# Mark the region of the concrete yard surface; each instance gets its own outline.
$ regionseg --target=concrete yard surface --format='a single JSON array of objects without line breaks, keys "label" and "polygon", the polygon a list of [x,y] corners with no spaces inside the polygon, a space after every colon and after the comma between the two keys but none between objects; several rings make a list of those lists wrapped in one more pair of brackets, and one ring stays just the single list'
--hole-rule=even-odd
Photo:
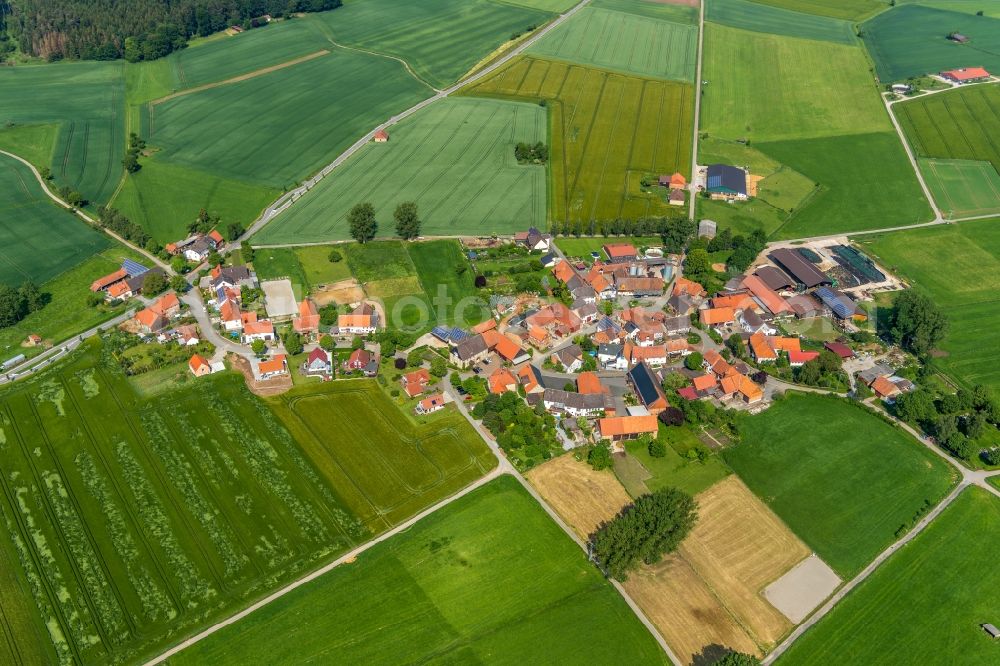
[{"label": "concrete yard surface", "polygon": [[287,279],[263,281],[261,287],[265,295],[265,308],[268,316],[274,318],[289,317],[298,314],[297,303],[291,281]]},{"label": "concrete yard surface", "polygon": [[842,581],[833,570],[821,559],[816,555],[812,554],[770,585],[765,588],[764,595],[771,604],[779,610],[794,624],[798,624],[836,590]]}]

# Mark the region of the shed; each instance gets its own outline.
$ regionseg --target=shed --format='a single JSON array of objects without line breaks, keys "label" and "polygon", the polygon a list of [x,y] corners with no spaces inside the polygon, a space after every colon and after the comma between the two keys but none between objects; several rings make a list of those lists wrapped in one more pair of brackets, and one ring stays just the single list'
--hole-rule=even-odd
[{"label": "shed", "polygon": [[985,623],[981,625],[981,626],[986,633],[992,638],[995,639],[1000,638],[1000,630],[994,625],[990,623]]},{"label": "shed", "polygon": [[373,136],[374,143],[386,143],[389,139],[388,133],[383,130],[377,130]]},{"label": "shed", "polygon": [[762,280],[767,287],[775,291],[779,291],[794,287],[796,283],[790,277],[777,267],[766,265],[757,269],[754,274]]},{"label": "shed", "polygon": [[832,280],[816,268],[794,249],[790,248],[779,248],[770,253],[769,258],[785,271],[803,287],[807,289],[819,286],[832,285]]}]

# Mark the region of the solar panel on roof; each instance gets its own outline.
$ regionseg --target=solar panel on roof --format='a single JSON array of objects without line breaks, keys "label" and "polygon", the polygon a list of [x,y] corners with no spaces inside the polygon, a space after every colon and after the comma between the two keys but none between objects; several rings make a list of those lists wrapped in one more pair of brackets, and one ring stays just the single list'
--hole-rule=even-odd
[{"label": "solar panel on roof", "polygon": [[125,259],[122,264],[122,269],[126,271],[130,278],[142,274],[148,271],[149,269],[143,265],[131,259]]}]

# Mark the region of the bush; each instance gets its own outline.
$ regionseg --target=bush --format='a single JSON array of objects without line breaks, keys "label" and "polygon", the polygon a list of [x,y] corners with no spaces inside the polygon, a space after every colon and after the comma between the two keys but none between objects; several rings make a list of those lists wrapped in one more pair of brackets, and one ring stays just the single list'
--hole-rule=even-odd
[{"label": "bush", "polygon": [[591,449],[588,455],[588,462],[594,470],[598,471],[610,468],[613,463],[610,448],[607,443],[602,442]]},{"label": "bush", "polygon": [[332,263],[339,263],[343,258],[341,252],[336,249],[332,249],[328,255],[328,261]]},{"label": "bush", "polygon": [[407,366],[407,359],[400,357],[394,358],[394,367],[399,370],[404,370]]},{"label": "bush", "polygon": [[666,445],[658,439],[654,439],[649,443],[648,452],[651,457],[658,458],[665,457],[667,452]]},{"label": "bush", "polygon": [[701,369],[704,360],[702,354],[698,352],[694,352],[685,358],[684,364],[687,369],[694,371]]}]

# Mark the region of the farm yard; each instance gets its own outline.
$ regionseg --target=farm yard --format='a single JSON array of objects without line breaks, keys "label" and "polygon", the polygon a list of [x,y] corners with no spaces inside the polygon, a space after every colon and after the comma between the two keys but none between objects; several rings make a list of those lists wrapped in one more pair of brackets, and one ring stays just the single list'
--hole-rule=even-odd
[{"label": "farm yard", "polygon": [[[0,147],[16,152],[24,145],[22,129],[27,126],[48,125],[55,131],[41,133],[48,140],[54,137],[54,145],[36,146],[26,158],[38,160],[35,166],[50,168],[56,185],[64,185],[81,193],[89,202],[104,203],[110,198],[123,172],[121,164],[125,149],[124,112],[124,82],[121,63],[101,62],[76,62],[44,66],[0,67],[0,119],[12,129],[0,129]],[[13,141],[9,145],[4,138],[9,131]]]},{"label": "farm yard", "polygon": [[968,489],[912,542],[895,554],[816,626],[805,634],[778,662],[781,666],[835,662],[839,664],[944,663],[959,657],[962,664],[984,665],[997,663],[998,645],[980,628],[982,623],[995,621],[1000,598],[997,587],[984,583],[982,572],[991,568],[1000,544],[1000,500],[981,489],[973,487]]},{"label": "farm yard", "polygon": [[360,555],[357,561],[344,565],[184,651],[170,661],[179,664],[241,664],[253,659],[276,663],[290,660],[347,663],[392,663],[414,659],[455,663],[485,660],[515,663],[619,662],[633,664],[669,664],[654,639],[595,568],[512,477],[503,476],[420,521],[417,525]]},{"label": "farm yard", "polygon": [[57,206],[43,191],[31,170],[21,162],[5,155],[0,155],[0,282],[16,288],[26,281],[42,284],[110,246],[112,242],[107,236],[93,229],[70,212]]},{"label": "farm yard", "polygon": [[629,12],[629,8],[642,5],[617,2],[609,8],[599,5],[589,5],[528,49],[528,54],[562,60],[582,65],[608,69],[632,75],[654,78],[664,78],[692,82],[696,61],[698,28],[688,22],[678,23],[645,14]]},{"label": "farm yard", "polygon": [[464,90],[465,94],[536,102],[545,100],[550,112],[550,220],[587,224],[595,220],[672,214],[661,196],[640,192],[639,181],[645,176],[676,171],[687,173],[690,169],[690,140],[693,110],[693,86],[676,82],[645,79],[554,61],[526,57],[515,59],[512,63]]},{"label": "farm yard", "polygon": [[543,165],[519,165],[514,158],[514,146],[519,142],[547,142],[546,110],[535,104],[471,98],[446,98],[393,126],[388,143],[370,143],[339,168],[335,176],[322,180],[312,191],[255,236],[253,241],[264,245],[350,239],[347,221],[348,210],[361,201],[373,202],[380,225],[378,236],[395,236],[392,214],[399,202],[412,201],[418,204],[423,235],[469,235],[510,234],[526,226],[546,226],[546,171]]},{"label": "farm yard", "polygon": [[[423,508],[428,500],[466,484],[495,463],[487,448],[473,439],[463,419],[439,421],[432,434],[392,420],[403,418],[373,384],[354,384],[333,402],[334,388],[319,393],[300,389],[271,404],[280,418],[231,374],[200,380],[198,386],[145,401],[136,396],[117,367],[102,361],[100,345],[91,341],[73,360],[5,391],[1,398],[5,470],[0,511],[14,541],[3,543],[4,576],[17,579],[17,589],[5,595],[4,615],[27,626],[11,648],[31,663],[68,659],[94,664],[140,659],[181,633],[191,631]],[[376,432],[380,423],[394,422],[394,430],[365,443],[363,460],[350,452],[360,439],[319,440],[307,432],[316,411],[327,422],[349,404],[354,418],[379,404],[378,415],[364,420]],[[376,489],[407,500],[391,508],[367,503]],[[390,450],[394,460],[403,455],[412,467],[402,472],[384,463]],[[364,473],[375,465],[382,475],[375,487]],[[346,480],[340,464],[357,467],[356,475]],[[412,486],[402,490],[400,472]],[[432,478],[414,476],[427,471],[432,464]],[[367,396],[356,402],[345,393]]]},{"label": "farm yard", "polygon": [[789,10],[776,5],[765,4],[756,0],[712,0],[706,4],[706,20],[716,24],[757,32],[846,44],[856,44],[857,40],[851,21]]},{"label": "farm yard", "polygon": [[942,460],[905,434],[862,407],[837,398],[793,393],[761,414],[744,419],[741,443],[723,452],[725,459],[747,484],[784,522],[844,579],[854,575],[945,495],[955,481],[953,471]]},{"label": "farm yard", "polygon": [[[997,218],[966,222],[939,228],[930,228],[883,235],[870,239],[858,239],[862,246],[883,264],[908,281],[912,287],[929,295],[948,315],[950,326],[942,346],[943,354],[933,362],[962,385],[968,387],[981,383],[991,388],[996,396],[1000,394],[1000,300],[996,296],[1000,283],[1000,230]],[[942,257],[948,257],[947,270],[942,270]]]},{"label": "farm yard", "polygon": [[918,163],[943,217],[949,219],[985,215],[1000,215],[1000,176],[992,163],[983,161],[919,158]]},{"label": "farm yard", "polygon": [[[875,64],[879,80],[887,83],[961,67],[980,66],[993,71],[1000,70],[1000,19],[914,4],[906,4],[889,10],[864,23],[862,27],[865,42]],[[957,44],[946,38],[950,32],[958,32],[969,37],[969,44]]]}]

